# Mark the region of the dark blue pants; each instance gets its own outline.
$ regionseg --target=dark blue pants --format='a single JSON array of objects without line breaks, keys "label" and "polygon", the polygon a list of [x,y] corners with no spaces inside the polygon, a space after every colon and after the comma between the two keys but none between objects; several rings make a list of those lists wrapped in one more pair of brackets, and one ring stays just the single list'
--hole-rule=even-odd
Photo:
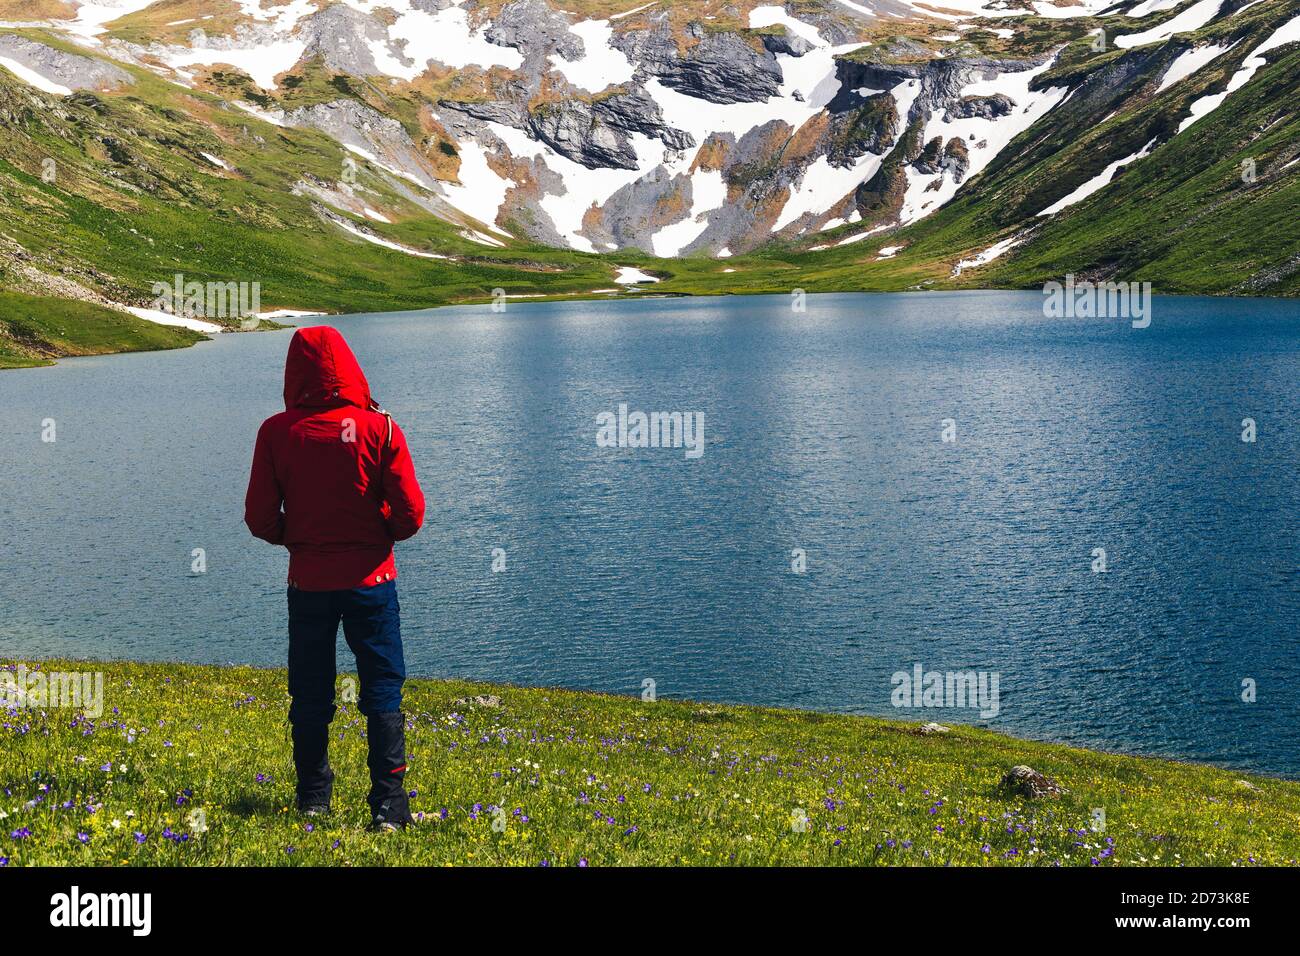
[{"label": "dark blue pants", "polygon": [[293,725],[320,726],[330,723],[335,713],[336,641],[340,621],[349,647],[355,656],[360,680],[358,710],[367,716],[400,711],[405,674],[396,581],[372,587],[326,592],[301,591],[291,586],[288,590],[289,630],[288,684],[291,701],[288,718]]}]

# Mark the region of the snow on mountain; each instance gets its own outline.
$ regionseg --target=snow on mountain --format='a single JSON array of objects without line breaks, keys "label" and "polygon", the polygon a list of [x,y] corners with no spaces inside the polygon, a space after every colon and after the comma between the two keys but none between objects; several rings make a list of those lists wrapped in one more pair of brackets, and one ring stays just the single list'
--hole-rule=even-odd
[{"label": "snow on mountain", "polygon": [[1178,33],[1196,30],[1210,22],[1218,13],[1225,0],[1200,0],[1171,19],[1139,33],[1122,35],[1115,38],[1114,42],[1115,46],[1124,49],[1165,40]]},{"label": "snow on mountain", "polygon": [[991,79],[977,81],[961,88],[962,101],[1004,98],[1014,105],[1003,115],[988,116],[979,114],[967,116],[933,115],[923,131],[923,141],[949,143],[955,138],[965,145],[966,163],[960,173],[942,165],[930,168],[913,165],[907,171],[908,185],[900,220],[904,223],[912,222],[930,213],[951,199],[965,179],[978,173],[1017,136],[1064,99],[1069,91],[1064,87],[1054,86],[1040,92],[1031,92],[1030,87],[1035,79],[1051,67],[1050,61],[1034,69],[1000,74]]},{"label": "snow on mountain", "polygon": [[1219,107],[1232,93],[1246,85],[1267,62],[1266,53],[1288,43],[1300,42],[1300,15],[1275,30],[1268,39],[1252,50],[1222,92],[1207,95],[1198,99],[1191,104],[1189,116],[1182,121],[1178,129],[1179,134]]},{"label": "snow on mountain", "polygon": [[1110,163],[1102,172],[1077,188],[1070,194],[1038,213],[1039,216],[1051,216],[1070,206],[1082,201],[1107,186],[1121,169],[1149,155],[1157,142],[1154,138],[1138,152]]},{"label": "snow on mountain", "polygon": [[[1065,44],[1031,54],[984,54],[965,39],[978,33],[1007,42],[1025,17],[1041,22],[1119,13],[1154,25],[1113,38],[1123,51],[1161,43],[1214,21],[1234,0],[1141,0],[1125,10],[1113,0],[804,0],[798,3],[626,2],[625,9],[586,19],[553,0],[237,0],[206,14],[172,2],[190,15],[171,20],[153,0],[74,1],[76,18],[53,23],[78,42],[188,85],[210,87],[212,68],[246,74],[252,86],[233,99],[237,106],[281,126],[315,128],[418,192],[419,203],[464,224],[475,241],[498,242],[480,227],[592,253],[635,247],[657,256],[728,255],[837,228],[836,246],[931,215],[1006,150],[1014,139],[1069,98],[1071,87],[1039,83]],[[1263,54],[1294,34],[1295,20],[1253,51],[1224,91],[1197,99],[1182,129],[1211,111],[1264,64]],[[1235,45],[1201,43],[1168,60],[1157,93],[1191,77]],[[47,92],[71,91],[68,85],[1,50],[0,65]],[[1056,212],[1109,183],[1116,169],[1144,153],[1119,161],[1041,214]],[[313,68],[324,73],[312,98],[299,94]]]},{"label": "snow on mountain", "polygon": [[1163,76],[1157,92],[1161,92],[1195,73],[1232,48],[1233,44],[1223,45],[1206,44],[1206,45],[1189,49],[1178,57]]}]

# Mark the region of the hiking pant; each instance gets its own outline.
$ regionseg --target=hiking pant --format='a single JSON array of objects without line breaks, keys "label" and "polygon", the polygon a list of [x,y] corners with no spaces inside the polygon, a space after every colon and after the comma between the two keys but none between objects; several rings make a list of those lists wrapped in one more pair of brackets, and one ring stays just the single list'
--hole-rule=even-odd
[{"label": "hiking pant", "polygon": [[291,702],[289,711],[298,784],[298,807],[329,806],[334,776],[328,761],[328,726],[335,713],[336,637],[341,622],[346,640],[355,657],[360,681],[358,710],[368,718],[369,766],[372,782],[369,803],[376,814],[387,806],[387,818],[408,816],[403,779],[405,769],[404,720],[400,712],[405,671],[400,631],[400,611],[395,581],[373,587],[323,592],[288,590],[289,626],[288,683]]}]

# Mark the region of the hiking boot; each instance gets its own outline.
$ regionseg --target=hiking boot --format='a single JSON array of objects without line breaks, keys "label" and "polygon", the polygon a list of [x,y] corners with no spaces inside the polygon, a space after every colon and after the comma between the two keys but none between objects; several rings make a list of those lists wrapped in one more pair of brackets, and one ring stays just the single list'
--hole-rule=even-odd
[{"label": "hiking boot", "polygon": [[294,761],[297,778],[297,805],[304,813],[309,809],[328,810],[331,800],[334,774],[328,763],[328,724],[294,724],[291,728]]},{"label": "hiking boot", "polygon": [[404,714],[398,712],[369,715],[367,732],[369,749],[368,757],[371,785],[368,801],[372,816],[372,828],[386,832],[404,828],[413,822],[409,807],[408,795],[404,785],[404,775],[406,770]]},{"label": "hiking boot", "polygon": [[414,825],[413,819],[409,818],[404,822],[399,819],[390,819],[381,814],[376,814],[373,818],[369,827],[370,832],[383,833],[391,833],[406,829],[409,826]]}]

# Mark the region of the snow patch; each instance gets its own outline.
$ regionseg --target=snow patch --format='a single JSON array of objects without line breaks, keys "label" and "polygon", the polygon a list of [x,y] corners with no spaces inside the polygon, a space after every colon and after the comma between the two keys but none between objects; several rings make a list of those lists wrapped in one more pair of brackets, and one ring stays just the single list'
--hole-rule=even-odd
[{"label": "snow patch", "polygon": [[[300,40],[289,38],[269,43],[245,47],[208,46],[205,40],[203,45],[189,48],[172,48],[159,56],[171,67],[224,64],[232,66],[246,73],[263,90],[277,89],[274,77],[294,67],[306,49],[306,44]],[[222,44],[230,42],[222,39]]]},{"label": "snow patch", "polygon": [[1248,55],[1222,92],[1201,97],[1190,105],[1190,115],[1179,124],[1179,134],[1220,106],[1230,94],[1246,85],[1267,62],[1263,54],[1282,45],[1300,40],[1300,15],[1278,29]]},{"label": "snow patch", "polygon": [[1120,168],[1148,156],[1158,140],[1152,139],[1139,151],[1131,155],[1111,163],[1100,173],[1080,186],[1072,192],[1037,214],[1039,217],[1053,215],[1070,206],[1082,201],[1102,189],[1111,182]]},{"label": "snow patch", "polygon": [[234,168],[223,160],[216,156],[206,152],[200,151],[200,155],[211,164],[225,170],[230,171]]},{"label": "snow patch", "polygon": [[218,334],[223,331],[223,327],[217,324],[157,310],[131,306],[115,306],[137,317],[156,324],[175,327],[180,327],[209,334]]},{"label": "snow patch", "polygon": [[45,93],[61,96],[71,95],[72,90],[48,79],[39,73],[20,63],[4,56],[0,56],[0,66],[7,70],[23,82]]},{"label": "snow patch", "polygon": [[620,284],[628,285],[642,283],[653,283],[661,281],[658,278],[633,267],[624,266],[620,268],[615,281]]},{"label": "snow patch", "polygon": [[1143,32],[1118,36],[1114,40],[1114,45],[1119,48],[1126,49],[1164,40],[1178,33],[1198,30],[1212,20],[1218,13],[1224,0],[1199,0],[1195,4],[1169,20]]},{"label": "snow patch", "polygon": [[659,0],[651,0],[653,1],[621,13],[612,15],[609,19],[613,21],[619,20],[627,17],[656,5]]},{"label": "snow patch", "polygon": [[101,2],[92,2],[82,3],[78,9],[76,19],[66,23],[60,22],[60,26],[83,38],[99,42],[93,39],[105,31],[107,23],[150,6],[155,0],[101,0]]},{"label": "snow patch", "polygon": [[355,236],[373,244],[395,251],[421,258],[446,260],[447,256],[430,253],[419,250],[391,241],[362,229],[343,217],[326,213],[325,217],[332,223]]},{"label": "snow patch", "polygon": [[720,171],[697,170],[692,177],[692,209],[685,219],[660,229],[652,238],[652,246],[655,255],[664,258],[677,256],[709,227],[707,213],[722,206],[726,200],[727,186]]},{"label": "snow patch", "polygon": [[1156,93],[1161,92],[1197,72],[1235,44],[1224,46],[1208,45],[1191,49],[1181,54],[1167,70]]},{"label": "snow patch", "polygon": [[981,266],[995,260],[1019,244],[1022,240],[1017,236],[1013,236],[996,243],[969,259],[959,261],[954,267],[951,276],[956,277],[961,275],[964,270]]},{"label": "snow patch", "polygon": [[867,152],[847,168],[833,167],[823,155],[805,170],[799,182],[791,188],[791,192],[772,230],[779,231],[807,214],[817,214],[827,209],[874,174],[879,169],[883,156]]},{"label": "snow patch", "polygon": [[1184,0],[1143,0],[1128,11],[1125,16],[1135,19],[1142,18],[1154,12],[1160,12],[1177,7]]},{"label": "snow patch", "polygon": [[[409,81],[426,72],[429,60],[458,70],[472,66],[487,68],[497,66],[516,71],[523,63],[523,55],[513,48],[496,45],[488,41],[484,30],[471,29],[467,10],[460,6],[451,6],[433,13],[412,9],[401,12],[389,30],[389,36],[406,39],[404,54],[412,62],[404,63],[396,58],[386,42],[372,41],[369,49],[379,69],[387,75]],[[391,6],[391,2],[373,4],[375,9]]]},{"label": "snow patch", "polygon": [[572,86],[594,93],[599,93],[611,85],[621,84],[632,80],[635,68],[625,55],[611,45],[613,34],[608,22],[603,20],[587,20],[574,25],[569,29],[582,40],[585,54],[581,60],[569,61],[558,55],[552,55],[549,59],[551,66],[562,74]]}]

